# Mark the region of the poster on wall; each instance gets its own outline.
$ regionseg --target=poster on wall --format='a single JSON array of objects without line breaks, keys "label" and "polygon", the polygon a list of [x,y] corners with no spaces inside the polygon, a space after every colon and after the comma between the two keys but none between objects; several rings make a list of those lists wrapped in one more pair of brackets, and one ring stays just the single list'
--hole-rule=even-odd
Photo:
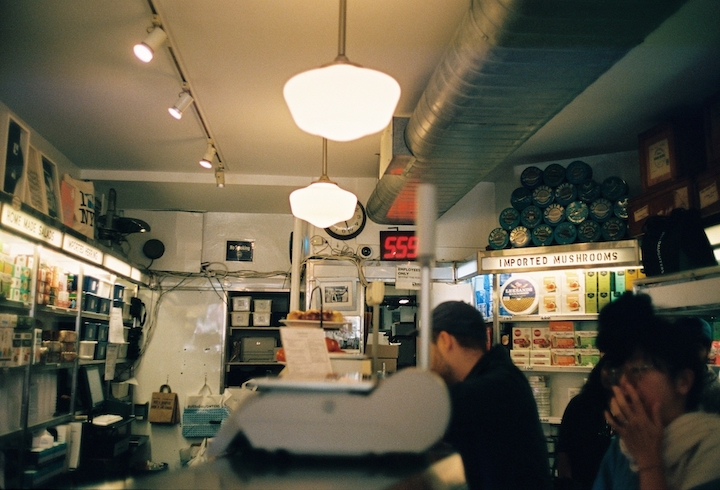
[{"label": "poster on wall", "polygon": [[18,123],[10,118],[8,124],[6,153],[3,186],[3,191],[12,194],[22,190],[22,185],[18,186],[23,176],[28,148],[29,132]]},{"label": "poster on wall", "polygon": [[60,192],[58,172],[56,164],[49,160],[48,158],[41,154],[42,173],[45,195],[45,200],[47,208],[46,214],[53,218],[61,218],[60,197]]},{"label": "poster on wall", "polygon": [[47,204],[43,178],[42,179],[41,158],[40,153],[35,147],[30,146],[28,154],[28,163],[25,178],[26,190],[24,200],[30,206],[46,215],[47,213]]},{"label": "poster on wall", "polygon": [[232,261],[253,262],[254,240],[235,240],[226,242],[226,261]]}]

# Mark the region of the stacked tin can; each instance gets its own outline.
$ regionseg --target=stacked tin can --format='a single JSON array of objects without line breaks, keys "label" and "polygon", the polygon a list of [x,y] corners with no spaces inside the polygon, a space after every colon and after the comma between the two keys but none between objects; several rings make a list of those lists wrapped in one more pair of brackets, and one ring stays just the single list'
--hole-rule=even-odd
[{"label": "stacked tin can", "polygon": [[551,411],[551,388],[547,386],[548,381],[547,376],[539,375],[532,375],[527,377],[533,393],[533,395],[537,405],[538,413],[539,417],[550,417]]},{"label": "stacked tin can", "polygon": [[526,247],[530,245],[543,246],[554,244],[568,244],[576,242],[614,241],[625,238],[627,230],[627,202],[628,186],[624,180],[615,176],[609,177],[600,184],[593,180],[591,167],[583,161],[577,160],[570,163],[566,168],[559,164],[551,164],[543,170],[535,166],[529,166],[522,173],[520,178],[521,186],[514,190],[511,196],[511,207],[503,209],[499,217],[500,227],[493,229],[489,237],[489,248],[494,249]]}]

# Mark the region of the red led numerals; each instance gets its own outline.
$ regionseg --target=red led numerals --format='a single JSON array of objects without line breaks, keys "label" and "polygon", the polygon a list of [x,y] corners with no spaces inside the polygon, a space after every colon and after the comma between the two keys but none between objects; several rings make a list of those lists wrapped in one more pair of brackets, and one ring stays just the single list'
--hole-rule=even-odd
[{"label": "red led numerals", "polygon": [[381,236],[381,255],[383,260],[415,260],[417,256],[417,238],[412,231],[389,231],[387,232],[380,232]]}]

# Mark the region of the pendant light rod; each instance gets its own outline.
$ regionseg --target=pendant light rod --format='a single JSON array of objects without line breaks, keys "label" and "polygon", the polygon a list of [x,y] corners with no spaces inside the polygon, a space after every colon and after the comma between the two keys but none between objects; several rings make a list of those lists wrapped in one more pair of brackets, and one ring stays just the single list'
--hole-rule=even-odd
[{"label": "pendant light rod", "polygon": [[338,55],[335,61],[338,62],[338,61],[347,62],[349,61],[345,54],[346,40],[346,18],[347,4],[346,0],[340,0],[339,15],[339,23],[338,46]]},{"label": "pendant light rod", "polygon": [[331,182],[327,174],[327,139],[323,137],[323,143],[322,166],[322,174],[318,181],[327,182]]}]

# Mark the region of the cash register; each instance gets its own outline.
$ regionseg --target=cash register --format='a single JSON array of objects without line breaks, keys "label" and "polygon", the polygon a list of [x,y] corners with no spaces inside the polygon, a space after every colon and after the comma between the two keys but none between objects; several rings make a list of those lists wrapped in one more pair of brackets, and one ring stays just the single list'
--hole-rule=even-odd
[{"label": "cash register", "polygon": [[87,365],[79,367],[78,376],[78,403],[87,414],[87,422],[83,424],[81,448],[80,467],[85,469],[102,467],[106,470],[123,467],[123,460],[128,458],[131,439],[131,421],[129,405],[113,400],[106,399],[102,370],[105,365]]}]

